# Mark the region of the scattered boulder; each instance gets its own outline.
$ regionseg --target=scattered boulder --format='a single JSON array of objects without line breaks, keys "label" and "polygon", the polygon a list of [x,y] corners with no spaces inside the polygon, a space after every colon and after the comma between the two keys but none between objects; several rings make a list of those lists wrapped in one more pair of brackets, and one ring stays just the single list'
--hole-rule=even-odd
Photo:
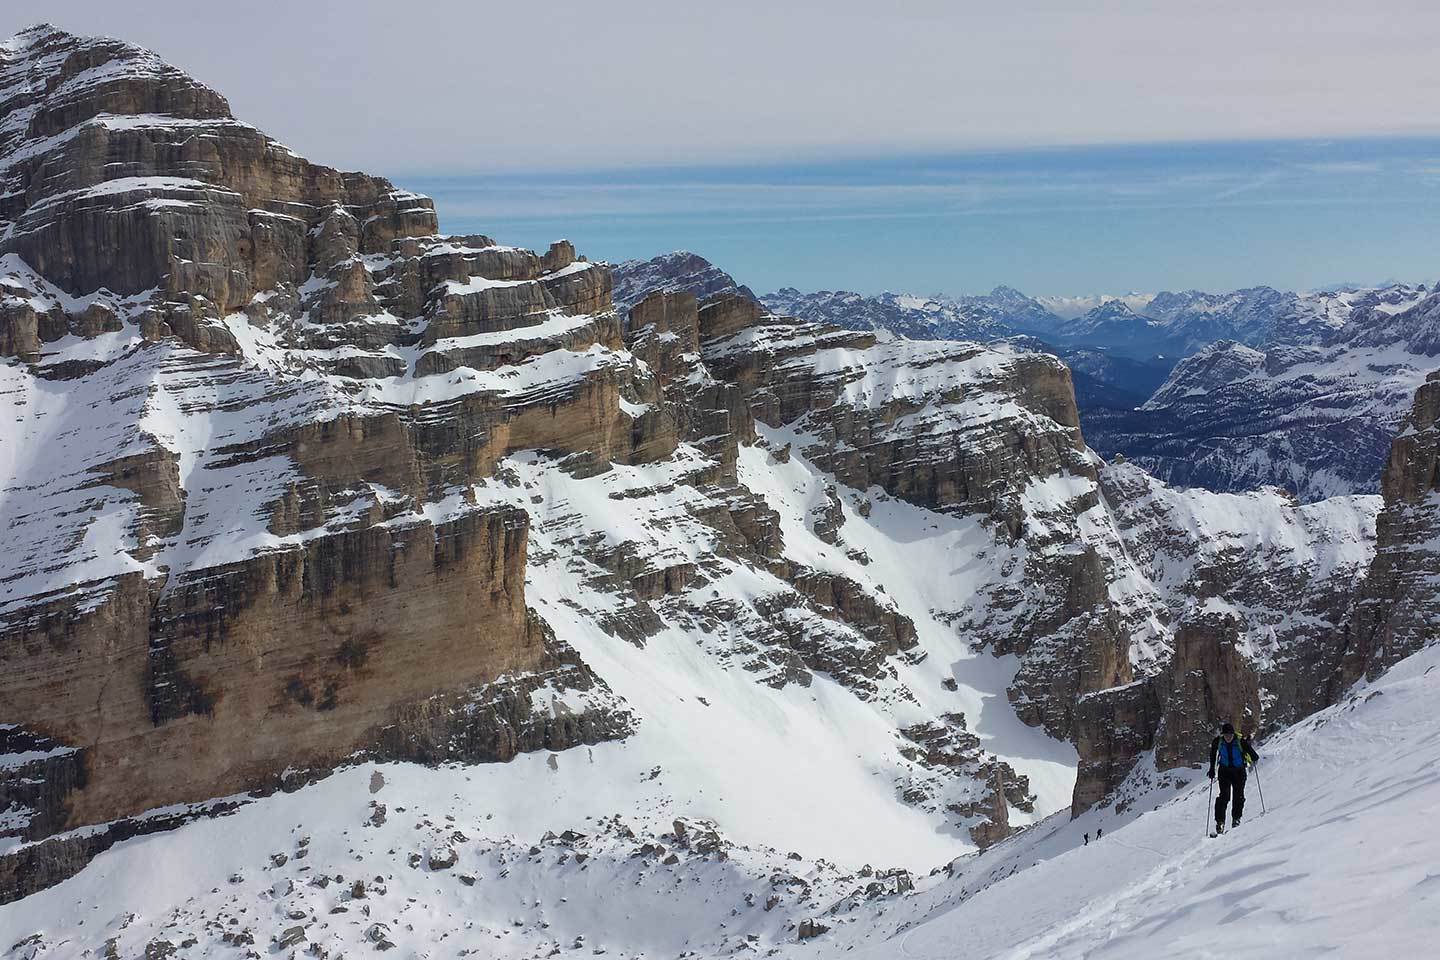
[{"label": "scattered boulder", "polygon": [[817,937],[829,931],[830,927],[816,920],[807,918],[800,922],[798,930],[799,939],[803,940]]},{"label": "scattered boulder", "polygon": [[455,866],[459,858],[459,854],[455,848],[448,846],[431,850],[428,855],[428,865],[430,870],[434,871],[447,870]]}]

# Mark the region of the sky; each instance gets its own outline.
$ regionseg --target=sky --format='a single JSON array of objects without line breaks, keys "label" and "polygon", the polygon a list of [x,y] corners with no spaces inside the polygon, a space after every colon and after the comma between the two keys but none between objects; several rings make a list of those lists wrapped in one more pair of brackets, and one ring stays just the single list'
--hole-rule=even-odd
[{"label": "sky", "polygon": [[683,248],[699,252],[763,295],[780,287],[961,294],[985,291],[1002,282],[1035,295],[1195,289],[1224,290],[1263,284],[1301,290],[1346,283],[1373,284],[1394,279],[1435,284],[1440,270],[1440,139],[1378,139],[1059,148],[941,155],[876,157],[803,164],[654,168],[578,173],[400,177],[402,183],[434,197],[446,232],[483,234],[533,248],[565,236],[593,256],[619,260]]},{"label": "sky", "polygon": [[753,286],[970,292],[1004,282],[1041,294],[1269,284],[1292,287],[1440,274],[1434,226],[1440,177],[1439,5],[1430,0],[1290,0],[921,2],[575,3],[305,1],[202,4],[169,0],[9,0],[0,11],[0,33],[44,20],[81,33],[116,35],[152,48],[227,96],[235,113],[318,162],[377,173],[437,195],[443,226],[533,246],[567,235],[595,258],[620,259],[687,247],[710,257]]}]

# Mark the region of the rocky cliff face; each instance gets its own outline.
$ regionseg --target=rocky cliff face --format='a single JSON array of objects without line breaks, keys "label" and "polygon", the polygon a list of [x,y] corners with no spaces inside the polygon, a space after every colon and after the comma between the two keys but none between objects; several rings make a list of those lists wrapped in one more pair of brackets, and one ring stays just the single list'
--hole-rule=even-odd
[{"label": "rocky cliff face", "polygon": [[[437,238],[431,203],[377,178],[317,167],[230,116],[224,99],[138,47],[35,27],[0,50],[0,173],[7,187],[0,215],[0,349],[12,359],[0,369],[9,421],[1,441],[7,521],[0,593],[0,685],[12,751],[3,771],[12,805],[3,832],[37,840],[61,830],[278,784],[286,770],[325,769],[357,754],[506,760],[520,750],[595,741],[629,732],[624,710],[526,605],[527,514],[478,504],[460,491],[513,449],[540,447],[575,453],[588,469],[668,453],[665,418],[628,414],[621,404],[655,395],[659,385],[623,351],[606,275],[561,243],[542,256],[473,238]],[[584,706],[562,718],[528,710],[527,690],[547,684],[576,692]]]},{"label": "rocky cliff face", "polygon": [[[552,773],[587,819],[626,804],[640,816],[733,813],[742,828],[777,822],[816,842],[857,822],[886,824],[865,850],[983,848],[1053,810],[1101,801],[1149,749],[1161,766],[1188,762],[1218,715],[1275,725],[1324,703],[1344,656],[1332,641],[1360,569],[1417,596],[1420,582],[1373,573],[1374,497],[1301,507],[1274,491],[1245,498],[1174,491],[1132,467],[1107,467],[1085,446],[1069,370],[1057,359],[1009,344],[905,340],[774,313],[701,262],[616,280],[561,240],[540,255],[475,236],[439,237],[430,202],[376,178],[315,166],[229,116],[223,99],[139,48],[36,27],[0,48],[0,172],[6,179],[0,252],[0,493],[7,508],[0,573],[0,900],[61,880],[113,842],[362,760],[517,761],[483,777],[526,795]],[[1387,544],[1424,539],[1404,511],[1423,500],[1427,441],[1413,440],[1387,484]],[[1363,670],[1409,643],[1420,621],[1392,618],[1352,646]],[[1433,412],[1416,415],[1415,438],[1433,434]]]},{"label": "rocky cliff face", "polygon": [[1440,477],[1437,473],[1440,373],[1431,373],[1416,391],[1411,411],[1393,441],[1381,481],[1382,496],[1343,496],[1305,505],[1275,488],[1243,496],[1171,489],[1129,463],[1106,468],[1101,481],[1132,558],[1165,602],[1164,616],[1173,635],[1173,656],[1152,676],[1081,698],[1077,734],[1080,763],[1074,803],[1076,811],[1109,798],[1146,752],[1153,752],[1153,772],[1201,761],[1216,719],[1230,719],[1241,729],[1264,732],[1296,721],[1339,700],[1358,679],[1373,678],[1440,637],[1440,610],[1433,587],[1440,570]]},{"label": "rocky cliff face", "polygon": [[1381,480],[1384,507],[1378,518],[1376,554],[1365,578],[1348,629],[1346,654],[1336,690],[1361,677],[1375,678],[1399,660],[1440,639],[1440,599],[1434,586],[1440,574],[1440,371],[1436,372],[1417,390],[1412,410],[1393,445]]},{"label": "rocky cliff face", "polygon": [[613,267],[615,304],[621,311],[632,308],[648,295],[658,292],[688,293],[700,299],[731,292],[752,300],[757,299],[749,288],[736,282],[732,276],[699,255],[683,250],[661,255],[648,260],[631,260],[618,263]]},{"label": "rocky cliff face", "polygon": [[1261,733],[1289,724],[1332,702],[1344,647],[1340,641],[1360,577],[1374,556],[1375,518],[1381,503],[1373,496],[1342,497],[1306,505],[1274,488],[1243,495],[1170,488],[1131,463],[1118,463],[1105,468],[1100,481],[1136,575],[1155,599],[1154,611],[1171,649],[1145,678],[1081,698],[1076,725],[1080,764],[1074,803],[1076,812],[1104,799],[1130,772],[1141,754],[1152,750],[1158,771],[1203,762],[1217,722],[1228,719],[1245,731]]},{"label": "rocky cliff face", "polygon": [[0,450],[7,518],[0,592],[0,702],[4,702],[0,803],[5,898],[62,878],[116,839],[173,823],[153,811],[287,785],[358,757],[476,761],[625,737],[674,719],[641,709],[653,691],[627,680],[623,700],[586,664],[597,661],[622,680],[676,642],[764,702],[815,686],[883,746],[869,763],[893,784],[893,797],[977,845],[996,841],[1037,811],[1024,772],[999,755],[978,687],[957,684],[956,662],[977,656],[955,619],[981,617],[985,603],[914,592],[871,554],[898,548],[890,524],[933,517],[965,535],[985,589],[1013,589],[1025,564],[1052,572],[1032,633],[1079,610],[1060,536],[1032,533],[1062,516],[1034,485],[1069,483],[1093,504],[1095,465],[1083,446],[1067,372],[1056,361],[958,344],[876,344],[872,336],[767,315],[744,290],[644,293],[623,313],[612,309],[612,275],[561,241],[542,254],[437,232],[431,202],[380,179],[316,166],[230,116],[225,100],[145,50],[36,27],[0,49],[0,172],[7,186],[0,214],[0,390],[8,409]]}]

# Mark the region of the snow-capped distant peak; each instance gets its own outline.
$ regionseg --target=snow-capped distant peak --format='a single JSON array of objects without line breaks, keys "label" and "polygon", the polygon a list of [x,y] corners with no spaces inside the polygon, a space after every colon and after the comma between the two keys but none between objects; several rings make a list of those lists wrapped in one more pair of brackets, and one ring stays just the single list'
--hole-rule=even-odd
[{"label": "snow-capped distant peak", "polygon": [[1119,301],[1136,313],[1141,313],[1147,308],[1154,295],[1146,293],[1131,292],[1126,294],[1116,295],[1105,294],[1081,296],[1041,296],[1033,298],[1055,315],[1064,320],[1077,318],[1109,302]]}]

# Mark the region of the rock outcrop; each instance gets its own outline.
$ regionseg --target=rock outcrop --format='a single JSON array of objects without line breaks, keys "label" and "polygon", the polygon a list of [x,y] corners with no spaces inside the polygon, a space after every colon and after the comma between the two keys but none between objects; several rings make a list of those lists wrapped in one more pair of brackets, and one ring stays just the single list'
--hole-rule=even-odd
[{"label": "rock outcrop", "polygon": [[[1011,834],[1010,808],[1033,813],[1034,797],[1030,794],[1028,778],[1020,775],[1008,764],[985,752],[978,737],[969,731],[963,714],[946,714],[935,720],[901,729],[900,733],[906,742],[900,753],[917,764],[917,773],[902,786],[910,801],[919,804],[940,803],[964,825],[979,848],[983,850]],[[926,776],[926,771],[942,771],[965,769],[979,788],[972,786],[965,796],[953,796],[953,778]]]},{"label": "rock outcrop", "polygon": [[[606,273],[560,242],[543,255],[497,246],[484,237],[439,238],[432,203],[378,178],[318,167],[231,117],[224,99],[146,51],[117,41],[84,39],[42,25],[0,49],[0,229],[0,353],[13,358],[0,369],[12,425],[4,431],[7,563],[0,581],[0,690],[10,763],[3,764],[4,832],[34,841],[81,825],[118,824],[158,807],[277,787],[286,771],[322,771],[356,756],[491,760],[628,734],[625,710],[525,604],[528,515],[518,508],[479,506],[462,491],[515,449],[543,448],[573,455],[577,471],[669,454],[676,440],[668,417],[637,412],[661,386],[625,352]],[[80,844],[28,847],[29,876],[57,879],[107,842],[103,831]],[[532,710],[531,689],[569,690],[584,706],[557,717]]]},{"label": "rock outcrop", "polygon": [[1338,696],[1346,686],[1363,677],[1373,679],[1404,657],[1440,640],[1440,591],[1435,590],[1440,574],[1440,371],[1435,371],[1416,392],[1412,412],[1394,442],[1380,483],[1385,504],[1378,517],[1376,554],[1366,574],[1346,634],[1344,659],[1332,692]]},{"label": "rock outcrop", "polygon": [[1151,668],[1128,682],[1081,697],[1077,706],[1077,747],[1081,756],[1073,807],[1076,813],[1105,798],[1126,778],[1142,755],[1152,750],[1157,771],[1203,762],[1217,723],[1228,720],[1249,733],[1261,734],[1294,722],[1331,703],[1344,648],[1340,641],[1359,581],[1374,554],[1378,497],[1352,496],[1304,505],[1274,487],[1246,495],[1170,488],[1131,463],[1109,465],[1101,474],[1101,486],[1124,543],[1132,577],[1140,578],[1153,598],[1151,609],[1168,641]]},{"label": "rock outcrop", "polygon": [[734,293],[751,300],[757,299],[749,288],[736,282],[732,276],[697,254],[681,250],[658,256],[648,260],[628,260],[613,266],[615,281],[614,298],[617,308],[624,310],[632,308],[646,297],[656,292],[673,293],[687,293],[701,300],[722,293]]},{"label": "rock outcrop", "polygon": [[[1038,479],[1072,472],[1094,484],[1063,365],[963,344],[878,345],[873,336],[768,316],[748,292],[688,261],[614,311],[612,273],[559,241],[542,254],[499,245],[485,236],[440,237],[431,201],[371,176],[317,166],[231,116],[224,99],[145,50],[37,26],[0,49],[0,347],[7,561],[0,579],[0,792],[8,898],[65,877],[110,843],[214,808],[214,799],[290,786],[358,758],[487,761],[629,736],[637,719],[546,621],[578,615],[617,641],[641,647],[662,631],[688,635],[707,658],[767,689],[831,682],[899,727],[916,723],[915,667],[928,656],[915,621],[864,572],[867,554],[847,542],[851,490],[873,487],[906,502],[982,522],[986,537],[1018,538],[1030,521],[1023,493]],[[1030,806],[1021,775],[972,743],[963,762],[935,767],[927,803],[991,843],[1011,830],[1007,809]],[[789,506],[756,492],[763,431],[794,431],[811,477],[833,474],[792,535]],[[605,489],[608,507],[578,512],[559,501]],[[896,749],[888,761],[900,776],[915,765]],[[548,584],[576,584],[558,607]]]}]

